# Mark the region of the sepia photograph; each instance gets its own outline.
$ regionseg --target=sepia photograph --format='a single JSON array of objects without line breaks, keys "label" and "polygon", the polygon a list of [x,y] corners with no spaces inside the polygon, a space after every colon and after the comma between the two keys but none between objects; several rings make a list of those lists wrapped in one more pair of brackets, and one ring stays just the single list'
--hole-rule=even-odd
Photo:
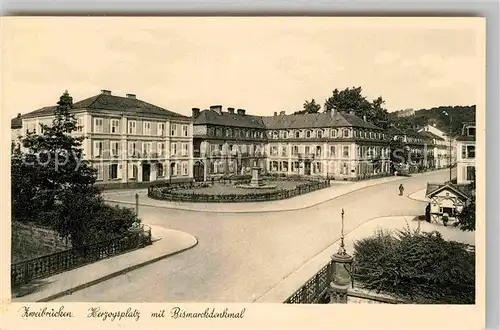
[{"label": "sepia photograph", "polygon": [[[358,304],[407,305],[477,305],[484,309],[485,199],[485,21],[478,18],[179,17],[137,18],[31,17],[3,21],[3,118],[10,118],[10,202],[10,254],[10,302],[23,305],[25,315],[47,316],[65,314],[60,307],[41,309],[32,303],[50,303],[68,310],[70,303],[129,303],[120,314],[109,314],[101,304],[90,312],[95,317],[140,318],[135,303],[170,303],[170,318],[243,318],[253,304],[307,305]],[[185,303],[223,304],[227,307],[187,308]]]}]

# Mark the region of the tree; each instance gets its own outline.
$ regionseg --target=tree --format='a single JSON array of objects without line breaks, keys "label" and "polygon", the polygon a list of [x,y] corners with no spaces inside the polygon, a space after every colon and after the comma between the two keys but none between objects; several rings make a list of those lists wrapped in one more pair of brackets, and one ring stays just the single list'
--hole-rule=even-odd
[{"label": "tree", "polygon": [[367,100],[365,96],[362,95],[362,87],[353,87],[351,88],[347,88],[341,91],[336,89],[332,92],[332,96],[325,101],[325,113],[333,110],[346,112],[353,111],[355,115],[361,118],[366,117],[367,121],[371,122],[377,126],[385,129],[388,128],[389,122],[389,118],[387,110],[383,108],[385,102],[381,96],[371,102]]},{"label": "tree", "polygon": [[[29,133],[21,139],[22,144],[26,150],[25,154],[19,149],[13,149],[12,156],[13,216],[17,221],[35,222],[56,229],[62,237],[69,237],[74,247],[78,247],[92,242],[94,238],[117,234],[130,225],[134,217],[121,214],[122,220],[113,218],[112,214],[106,213],[109,207],[105,205],[95,184],[96,178],[96,171],[83,157],[82,142],[86,137],[77,137],[71,134],[77,129],[77,121],[75,117],[70,111],[72,107],[72,98],[66,91],[60,98],[54,113],[53,125],[41,125],[41,134]],[[112,228],[103,222],[111,217],[113,223],[121,222]]]},{"label": "tree", "polygon": [[475,188],[476,185],[475,180],[475,174],[474,179],[469,185],[469,189],[472,193],[471,199],[467,205],[463,208],[460,214],[458,214],[458,219],[457,226],[463,231],[475,231],[475,226],[476,222],[475,219],[476,211]]},{"label": "tree", "polygon": [[316,103],[315,99],[314,98],[310,101],[306,100],[304,104],[303,105],[303,110],[299,111],[297,111],[293,114],[309,114],[318,113],[321,108],[321,106],[320,105]]}]

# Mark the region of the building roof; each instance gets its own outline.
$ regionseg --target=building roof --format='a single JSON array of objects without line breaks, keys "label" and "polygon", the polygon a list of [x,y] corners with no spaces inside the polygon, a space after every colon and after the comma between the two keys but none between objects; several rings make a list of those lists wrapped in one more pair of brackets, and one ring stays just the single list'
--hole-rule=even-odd
[{"label": "building roof", "polygon": [[194,125],[208,124],[225,126],[253,128],[262,129],[266,128],[261,117],[244,114],[244,115],[236,113],[222,112],[221,111],[221,115],[214,110],[204,110],[194,119]]},{"label": "building roof", "polygon": [[12,119],[11,120],[11,129],[15,129],[22,128],[22,119],[20,114],[18,114],[18,116]]},{"label": "building roof", "polygon": [[[138,99],[118,96],[107,94],[99,94],[80,101],[73,104],[73,110],[79,109],[115,111],[119,113],[125,112],[125,113],[137,115],[154,115],[170,117],[183,118],[188,119],[189,117],[176,113]],[[28,113],[22,116],[22,118],[28,118],[42,116],[49,116],[53,114],[56,109],[56,106],[48,106]]]},{"label": "building roof", "polygon": [[262,117],[265,126],[269,129],[279,129],[310,128],[333,127],[354,127],[380,130],[382,129],[368,122],[367,122],[353,114],[349,114],[344,112],[334,111],[333,116],[331,112],[326,112],[310,114],[297,114],[287,115],[279,114],[281,115]]},{"label": "building roof", "polygon": [[430,198],[431,197],[444,190],[449,190],[456,193],[457,194],[462,196],[467,199],[472,197],[472,190],[469,185],[462,185],[447,183],[446,184],[428,183],[427,186],[426,193],[426,197]]},{"label": "building roof", "polygon": [[445,139],[429,131],[420,131],[419,134],[432,139],[440,140],[444,141]]}]

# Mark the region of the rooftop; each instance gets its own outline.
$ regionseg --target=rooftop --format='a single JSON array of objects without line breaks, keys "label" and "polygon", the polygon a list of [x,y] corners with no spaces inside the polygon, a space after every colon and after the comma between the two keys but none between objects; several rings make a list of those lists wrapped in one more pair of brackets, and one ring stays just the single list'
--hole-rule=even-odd
[{"label": "rooftop", "polygon": [[426,196],[429,197],[444,189],[448,189],[456,192],[462,195],[467,198],[473,197],[472,196],[472,190],[470,185],[446,183],[445,184],[441,183],[428,183],[427,186],[426,192]]},{"label": "rooftop", "polygon": [[[107,91],[103,91],[103,93],[96,95],[80,101],[73,104],[73,110],[79,109],[115,111],[118,113],[125,113],[137,115],[153,115],[188,119],[189,117],[170,111],[160,107],[135,98],[135,95],[129,94],[125,97],[111,95],[111,92]],[[29,118],[41,116],[48,116],[53,114],[56,109],[56,106],[48,106],[28,113],[22,116],[22,118]]]}]

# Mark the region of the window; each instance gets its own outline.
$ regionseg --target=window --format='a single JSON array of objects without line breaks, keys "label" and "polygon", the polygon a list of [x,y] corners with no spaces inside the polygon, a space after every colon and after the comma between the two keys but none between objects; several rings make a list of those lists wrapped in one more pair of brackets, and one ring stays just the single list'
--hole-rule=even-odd
[{"label": "window", "polygon": [[111,141],[111,153],[113,157],[117,157],[119,153],[119,142],[117,141]]},{"label": "window", "polygon": [[215,131],[215,135],[217,136],[221,136],[222,133],[221,128],[216,128]]},{"label": "window", "polygon": [[300,131],[295,131],[295,138],[300,138]]},{"label": "window", "polygon": [[119,165],[117,164],[111,164],[109,168],[109,178],[112,179],[118,179],[119,177]]},{"label": "window", "polygon": [[84,125],[83,121],[83,117],[78,117],[77,120],[77,126],[76,131],[79,132],[83,132],[83,125]]},{"label": "window", "polygon": [[474,181],[473,180],[475,179],[475,167],[473,166],[467,166],[466,171],[466,180]]},{"label": "window", "polygon": [[349,130],[345,129],[343,132],[343,137],[349,137]]},{"label": "window", "polygon": [[287,156],[287,148],[286,146],[282,146],[281,156]]},{"label": "window", "polygon": [[113,133],[119,133],[119,120],[117,119],[111,119],[111,127],[110,132]]},{"label": "window", "polygon": [[173,157],[177,156],[177,143],[172,143],[171,146],[171,156],[175,156]]},{"label": "window", "polygon": [[103,164],[95,164],[95,167],[97,171],[97,178],[95,179],[99,180],[103,180]]},{"label": "window", "polygon": [[[171,136],[176,136],[177,134],[177,128],[176,124],[171,124]],[[216,135],[220,135],[220,131],[219,133]],[[218,129],[219,131],[221,130],[219,129]]]},{"label": "window", "polygon": [[165,154],[165,143],[159,142],[157,146],[157,152],[159,156],[164,156]]},{"label": "window", "polygon": [[322,130],[318,130],[317,132],[317,136],[318,138],[322,138],[323,136],[323,131]]},{"label": "window", "polygon": [[335,157],[336,155],[336,146],[330,146],[330,157]]},{"label": "window", "polygon": [[[183,136],[186,137],[188,136],[188,125],[183,125],[182,128]],[[232,133],[229,133],[229,137],[231,134]]]},{"label": "window", "polygon": [[309,138],[311,137],[311,131],[306,131],[306,137]]},{"label": "window", "polygon": [[134,157],[136,154],[136,142],[129,142],[128,147],[128,156],[130,157]]},{"label": "window", "polygon": [[165,131],[165,123],[157,123],[157,135],[159,136],[163,136]]},{"label": "window", "polygon": [[157,177],[163,177],[164,175],[164,169],[163,164],[159,163],[157,163],[156,168],[157,173]]},{"label": "window", "polygon": [[288,133],[289,132],[285,131],[283,133],[283,138],[286,139],[288,138]]},{"label": "window", "polygon": [[296,162],[292,162],[292,172],[296,172],[295,173],[299,171],[300,166],[299,162],[295,161]]},{"label": "window", "polygon": [[310,146],[305,146],[305,153],[306,155],[310,154]]},{"label": "window", "polygon": [[277,156],[278,154],[278,147],[273,145],[272,147],[271,145],[271,155],[273,156]]},{"label": "window", "polygon": [[245,137],[246,136],[248,138],[251,136],[250,133],[251,135],[250,131],[246,131]]},{"label": "window", "polygon": [[137,179],[138,173],[138,169],[137,165],[132,164],[128,164],[128,175],[129,179]]},{"label": "window", "polygon": [[477,135],[475,133],[476,130],[475,127],[469,127],[467,130],[467,135],[469,136],[473,136]]},{"label": "window", "polygon": [[235,129],[234,132],[234,137],[240,137],[240,130],[239,129]]},{"label": "window", "polygon": [[465,159],[470,159],[475,158],[475,146],[473,145],[465,145],[467,146],[462,146],[462,158]]},{"label": "window", "polygon": [[271,164],[271,171],[278,171],[278,162],[276,161],[272,161]]},{"label": "window", "polygon": [[103,119],[101,118],[94,118],[94,131],[97,133],[103,133]]},{"label": "window", "polygon": [[278,139],[278,131],[273,131],[272,135],[273,137],[273,139]]},{"label": "window", "polygon": [[343,157],[349,157],[349,146],[343,146]]},{"label": "window", "polygon": [[143,135],[151,135],[151,122],[145,121],[143,123]]},{"label": "window", "polygon": [[292,155],[297,156],[299,152],[299,147],[295,145],[296,146],[292,146]]},{"label": "window", "polygon": [[152,142],[143,142],[143,157],[149,157],[151,155],[152,149]]},{"label": "window", "polygon": [[184,157],[188,156],[188,144],[186,143],[182,143],[181,147],[182,146],[181,156],[182,155]]},{"label": "window", "polygon": [[331,131],[330,129],[330,137],[334,138],[337,137],[337,131],[336,129],[332,129]]},{"label": "window", "polygon": [[283,161],[281,165],[281,170],[284,172],[288,172],[288,163],[287,161]]},{"label": "window", "polygon": [[136,121],[129,121],[128,124],[128,134],[134,134],[135,136],[136,132]]},{"label": "window", "polygon": [[209,127],[208,130],[208,135],[210,136],[214,136],[215,131],[213,127]]},{"label": "window", "polygon": [[188,171],[188,164],[187,162],[183,162],[182,165],[182,175],[187,176],[189,174]]},{"label": "window", "polygon": [[97,157],[101,157],[103,152],[103,142],[101,141],[94,141],[94,156]]},{"label": "window", "polygon": [[316,150],[315,154],[316,152],[316,157],[321,157],[322,151],[322,150],[321,146],[316,146]]},{"label": "window", "polygon": [[171,176],[177,176],[178,174],[178,164],[175,162],[171,164]]}]

